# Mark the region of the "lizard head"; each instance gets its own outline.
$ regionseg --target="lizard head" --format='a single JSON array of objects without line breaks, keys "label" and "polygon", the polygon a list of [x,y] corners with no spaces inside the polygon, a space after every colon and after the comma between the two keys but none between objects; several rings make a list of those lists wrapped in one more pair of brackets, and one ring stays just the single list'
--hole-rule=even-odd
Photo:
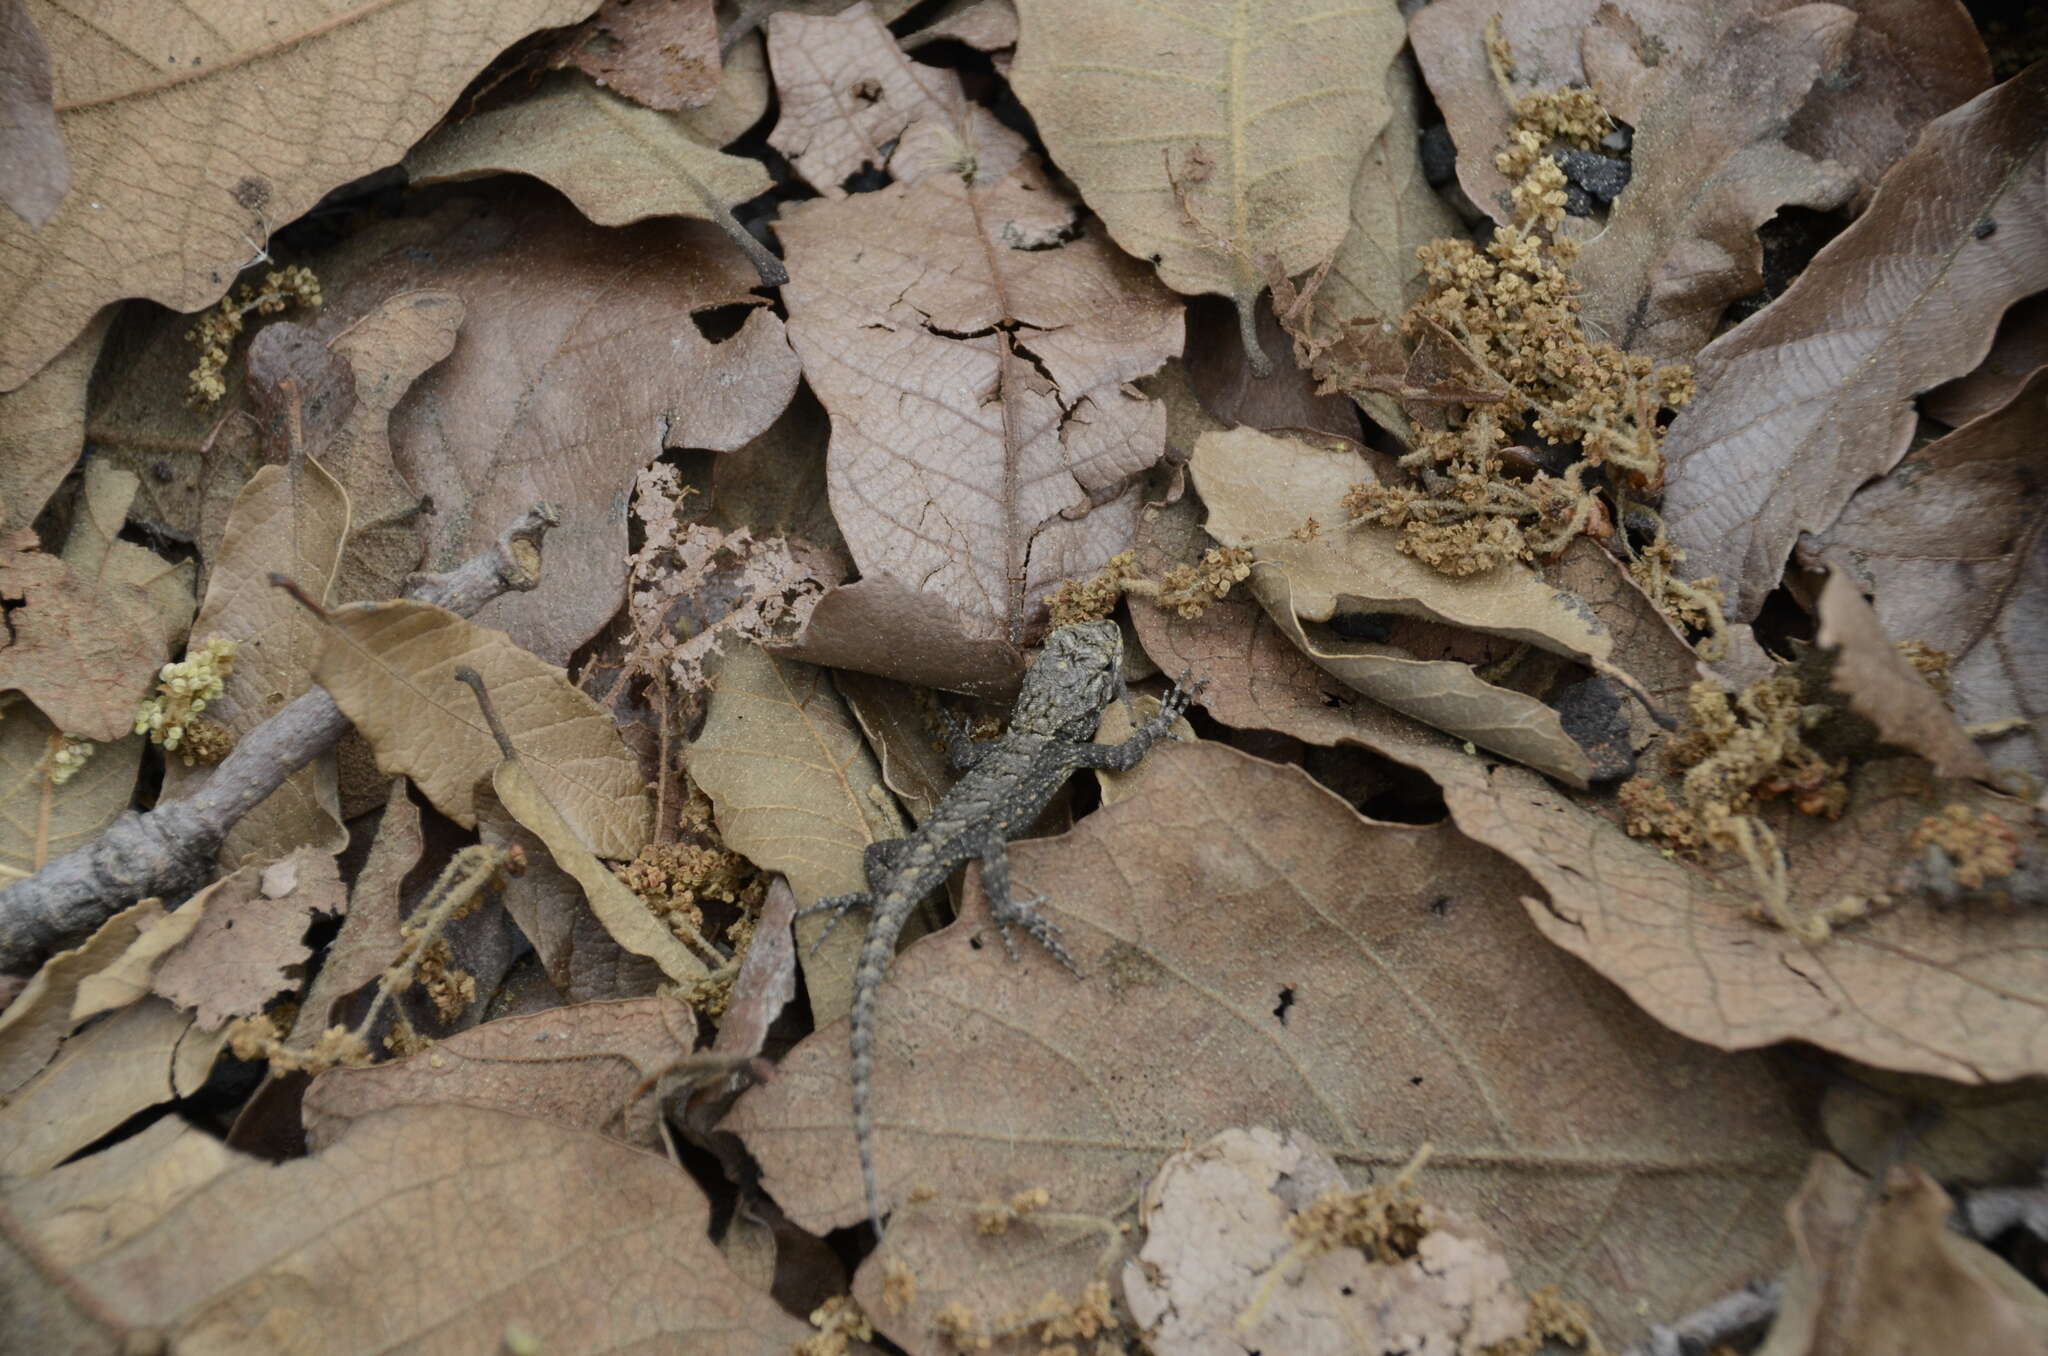
[{"label": "lizard head", "polygon": [[1124,688],[1122,664],[1124,646],[1121,630],[1113,621],[1097,621],[1064,626],[1052,632],[1025,677],[1009,725],[1013,731],[1084,741],[1092,737],[1099,715]]}]

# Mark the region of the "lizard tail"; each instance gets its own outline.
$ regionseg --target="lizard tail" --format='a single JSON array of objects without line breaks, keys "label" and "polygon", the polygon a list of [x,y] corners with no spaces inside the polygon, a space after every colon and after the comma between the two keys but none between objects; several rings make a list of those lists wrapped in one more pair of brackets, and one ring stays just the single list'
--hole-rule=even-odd
[{"label": "lizard tail", "polygon": [[875,1011],[879,989],[893,948],[894,936],[874,929],[863,943],[858,962],[850,1017],[853,1111],[867,1211],[878,1242],[882,1234],[882,1216],[874,1159],[874,1127],[871,1103]]}]

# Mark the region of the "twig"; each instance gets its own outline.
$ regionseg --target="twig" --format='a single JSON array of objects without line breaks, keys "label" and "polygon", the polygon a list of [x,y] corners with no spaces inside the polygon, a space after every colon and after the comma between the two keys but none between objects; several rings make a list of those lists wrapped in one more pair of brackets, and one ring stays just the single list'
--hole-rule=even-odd
[{"label": "twig", "polygon": [[1750,1284],[1682,1318],[1675,1325],[1653,1325],[1649,1338],[1629,1348],[1623,1356],[1699,1356],[1730,1340],[1761,1329],[1777,1315],[1782,1287],[1776,1279]]},{"label": "twig", "polygon": [[[296,770],[333,746],[351,725],[324,690],[315,686],[240,739],[199,791],[146,812],[128,811],[95,841],[49,863],[33,875],[0,890],[0,974],[29,974],[52,952],[82,940],[116,912],[145,897],[183,898],[209,880],[224,837],[242,816],[277,790]],[[404,594],[467,617],[506,591],[529,591],[539,584],[542,538],[559,519],[554,506],[540,503],[508,527],[497,543],[444,574],[413,576]]]}]

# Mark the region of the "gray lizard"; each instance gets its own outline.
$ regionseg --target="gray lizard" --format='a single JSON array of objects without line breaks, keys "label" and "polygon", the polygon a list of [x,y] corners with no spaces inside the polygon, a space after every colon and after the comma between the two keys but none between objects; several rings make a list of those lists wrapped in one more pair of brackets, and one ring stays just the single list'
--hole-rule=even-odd
[{"label": "gray lizard", "polygon": [[949,753],[963,774],[913,834],[869,845],[863,862],[870,890],[826,898],[803,912],[832,912],[834,925],[849,909],[869,908],[871,917],[858,958],[850,1017],[853,1111],[868,1214],[879,1238],[883,1224],[874,1165],[871,1096],[875,1011],[879,989],[899,936],[912,910],[960,865],[978,857],[994,920],[1014,961],[1013,924],[1028,932],[1068,969],[1078,972],[1052,924],[1036,911],[1043,898],[1013,899],[1005,844],[1032,825],[1072,772],[1083,769],[1130,770],[1165,735],[1203,684],[1190,684],[1185,672],[1151,719],[1116,746],[1090,742],[1102,712],[1124,692],[1122,631],[1111,621],[1072,624],[1054,631],[1023,679],[1006,734],[991,743],[975,744],[957,722],[948,730]]}]

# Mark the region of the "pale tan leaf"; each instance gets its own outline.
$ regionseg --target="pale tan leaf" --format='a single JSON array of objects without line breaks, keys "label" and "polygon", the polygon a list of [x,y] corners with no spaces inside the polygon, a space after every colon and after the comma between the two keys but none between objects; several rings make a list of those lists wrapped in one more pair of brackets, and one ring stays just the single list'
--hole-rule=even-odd
[{"label": "pale tan leaf", "polygon": [[346,895],[331,851],[305,846],[267,867],[246,866],[186,901],[179,911],[202,910],[187,939],[155,966],[153,990],[182,1009],[193,1010],[198,1032],[219,1030],[229,1018],[255,1015],[281,992],[295,991],[303,979],[303,966],[312,953],[303,939],[316,914],[338,915],[346,909]]},{"label": "pale tan leaf", "polygon": [[1102,3],[1098,0],[1024,0],[1013,83],[1055,158],[1127,253],[1156,262],[1162,280],[1179,292],[1229,295],[1247,322],[1266,279],[1263,261],[1274,257],[1289,275],[1312,269],[1336,252],[1347,232],[1352,189],[1367,150],[1389,119],[1382,74],[1404,43],[1401,15],[1392,0],[1333,6],[1313,0],[1264,0],[1236,5],[1213,0],[1171,0],[1160,4]]},{"label": "pale tan leaf", "polygon": [[[1853,168],[1810,157],[1785,143],[1809,92],[1839,78],[1848,64],[1856,15],[1837,5],[1810,4],[1730,25],[1713,52],[1685,80],[1660,79],[1658,96],[1635,121],[1630,184],[1615,201],[1606,228],[1585,246],[1573,273],[1583,281],[1587,330],[1627,350],[1662,361],[1688,361],[1712,336],[1728,302],[1758,291],[1763,282],[1763,251],[1755,231],[1788,204],[1815,210],[1839,207],[1859,185]],[[1642,72],[1661,64],[1655,53],[1629,54]]]},{"label": "pale tan leaf", "polygon": [[2048,1353],[2048,1298],[1995,1253],[1947,1227],[1952,1201],[1924,1171],[1907,1164],[1891,1169],[1880,1191],[1830,1155],[1817,1155],[1803,1187],[1784,1212],[1798,1253],[1787,1277],[1779,1314],[1759,1356],[1914,1356],[1939,1350],[2037,1356]]},{"label": "pale tan leaf", "polygon": [[130,734],[114,743],[94,746],[86,762],[61,785],[52,781],[53,757],[63,745],[62,733],[33,705],[19,700],[9,703],[0,719],[0,887],[33,873],[48,862],[94,840],[129,807],[140,769],[145,739]]},{"label": "pale tan leaf", "polygon": [[767,25],[767,51],[779,98],[780,114],[768,141],[810,185],[830,198],[846,197],[845,181],[865,166],[880,167],[888,158],[884,148],[897,139],[914,119],[959,121],[967,110],[957,74],[908,60],[866,0],[832,17],[783,13],[772,16]]},{"label": "pale tan leaf", "polygon": [[[1506,902],[1528,885],[1518,871],[1451,830],[1371,824],[1302,774],[1207,743],[1157,749],[1139,769],[1137,793],[1059,838],[1010,848],[1018,891],[1044,895],[1083,978],[1031,946],[1012,964],[983,918],[972,914],[898,956],[882,990],[873,1068],[877,1158],[884,1199],[897,1207],[882,1252],[918,1273],[916,1300],[894,1317],[881,1302],[882,1261],[864,1267],[855,1292],[885,1332],[916,1350],[939,1309],[956,1301],[985,1316],[1033,1306],[1047,1289],[1077,1295],[1146,1180],[1189,1141],[1236,1124],[1284,1124],[1316,1137],[1357,1181],[1393,1173],[1429,1140],[1431,1197],[1492,1227],[1529,1284],[1556,1283],[1592,1307],[1610,1341],[1640,1333],[1646,1314],[1686,1312],[1752,1273],[1777,1246],[1770,1208],[1788,1193],[1806,1155],[1796,1116],[1764,1061],[1713,1053],[1667,1032],[1538,936]],[[800,1224],[815,1230],[853,1222],[865,1213],[851,1126],[845,1028],[818,1030],[726,1118],[764,1167],[764,1186]],[[1042,1186],[1053,1203],[1022,1225],[1030,1241],[976,1233],[976,1206]]]},{"label": "pale tan leaf", "polygon": [[543,841],[556,864],[580,885],[592,911],[613,939],[628,951],[654,960],[672,981],[686,986],[709,977],[709,967],[678,940],[666,924],[658,919],[645,901],[628,888],[593,853],[584,839],[562,814],[542,786],[525,755],[500,762],[492,776],[492,787],[502,804],[518,821]]},{"label": "pale tan leaf", "polygon": [[15,1092],[0,1112],[0,1177],[28,1177],[53,1167],[140,1111],[198,1090],[225,1036],[197,1032],[192,1018],[161,999],[149,999],[114,1013],[63,1042],[50,1064]]},{"label": "pale tan leaf", "polygon": [[783,1356],[812,1330],[739,1282],[708,1239],[709,1205],[681,1169],[600,1136],[510,1114],[463,1107],[402,1108],[366,1118],[323,1154],[279,1165],[245,1157],[125,1240],[75,1269],[74,1282],[119,1321],[164,1332],[180,1349],[221,1351],[248,1342],[252,1324],[262,1324],[263,1342],[313,1356],[395,1350],[495,1349],[511,1334],[525,1333],[544,1350],[686,1350],[706,1356]]},{"label": "pale tan leaf", "polygon": [[151,994],[154,972],[166,954],[183,944],[205,915],[204,900],[214,887],[208,886],[173,912],[165,913],[159,901],[145,901],[155,912],[142,918],[143,931],[121,953],[97,972],[78,981],[70,1015],[74,1027],[94,1016],[134,1003]]},{"label": "pale tan leaf", "polygon": [[95,317],[67,347],[24,385],[0,396],[0,531],[29,527],[77,462],[83,447],[88,385],[113,318],[111,307]]},{"label": "pale tan leaf", "polygon": [[1799,532],[1825,530],[1863,482],[1892,468],[1906,451],[1915,425],[1913,395],[1972,369],[1988,350],[1999,319],[2012,301],[2048,285],[2048,66],[2038,65],[1935,122],[1888,176],[1867,212],[1823,250],[1776,303],[1702,350],[1697,366],[1700,394],[1677,416],[1663,445],[1670,470],[1663,513],[1690,571],[1719,578],[1733,619],[1752,619],[1777,581]]},{"label": "pale tan leaf", "polygon": [[422,602],[400,601],[384,604],[355,604],[329,613],[330,635],[313,674],[376,749],[380,770],[407,775],[441,812],[470,828],[475,825],[474,786],[498,767],[501,756],[470,690],[454,678],[455,669],[468,667],[482,674],[501,719],[535,781],[579,839],[600,855],[621,860],[634,857],[650,831],[651,807],[636,764],[601,709],[568,681],[564,672],[514,645],[503,633]]},{"label": "pale tan leaf", "polygon": [[155,1223],[166,1212],[234,1166],[242,1158],[213,1136],[175,1115],[164,1117],[130,1138],[80,1160],[57,1167],[33,1180],[11,1185],[6,1204],[18,1220],[30,1227],[47,1259],[65,1269],[81,1265],[109,1251]]},{"label": "pale tan leaf", "polygon": [[[901,837],[909,828],[881,780],[879,767],[823,669],[773,658],[756,647],[737,647],[725,658],[702,733],[686,754],[690,778],[712,799],[722,840],[760,867],[786,875],[802,908],[829,896],[868,889],[862,858],[869,843]],[[852,968],[860,940],[857,930],[841,927],[815,957],[810,949],[830,920],[816,915],[796,927],[813,1012],[821,1025],[845,1013],[851,1001]]]},{"label": "pale tan leaf", "polygon": [[664,1150],[659,1099],[652,1095],[654,1082],[695,1047],[696,1023],[691,1008],[671,996],[585,1004],[490,1022],[456,1034],[404,1059],[364,1067],[332,1069],[322,1074],[305,1090],[304,1111],[308,1147],[316,1153],[336,1142],[362,1117],[391,1107],[457,1105],[515,1112],[574,1128],[593,1130],[658,1154]]},{"label": "pale tan leaf", "polygon": [[58,953],[47,960],[0,1016],[0,1096],[7,1096],[45,1067],[74,1024],[71,1014],[79,985],[118,958],[146,927],[164,914],[160,900],[141,901],[113,915],[79,946]]},{"label": "pale tan leaf", "polygon": [[83,500],[62,558],[34,551],[35,535],[24,528],[0,539],[0,597],[21,604],[7,609],[7,644],[0,646],[0,690],[19,689],[63,732],[110,743],[132,733],[137,707],[190,618],[192,563],[173,566],[143,548],[115,538],[136,488],[136,477],[96,461],[88,465]]},{"label": "pale tan leaf", "polygon": [[674,117],[620,97],[579,77],[558,77],[519,102],[450,124],[407,155],[406,168],[414,184],[458,182],[499,173],[519,173],[542,179],[565,195],[597,225],[618,226],[662,215],[729,221],[732,206],[767,191],[772,182],[759,160],[724,154],[695,140]]},{"label": "pale tan leaf", "polygon": [[595,15],[561,37],[554,64],[575,66],[603,85],[647,108],[671,111],[707,104],[722,87],[718,24],[712,0],[605,0]]},{"label": "pale tan leaf", "polygon": [[[1135,263],[1116,253],[1020,152],[1021,140],[1005,129],[978,124],[967,132],[919,123],[974,149],[972,176],[936,172],[871,193],[800,205],[778,222],[793,278],[785,290],[791,340],[833,422],[827,472],[833,508],[866,588],[896,588],[957,612],[972,629],[965,637],[932,628],[905,650],[992,640],[1020,646],[1046,592],[1067,578],[1089,574],[1128,544],[1141,491],[1135,480],[1163,451],[1164,411],[1127,391],[1127,383],[1156,369],[1181,343],[1180,305]],[[1005,168],[996,168],[992,147],[1003,147]]]},{"label": "pale tan leaf", "polygon": [[1702,866],[1676,859],[1517,768],[1442,780],[1446,802],[1463,832],[1522,863],[1550,895],[1524,901],[1543,934],[1607,976],[1659,1021],[1692,1038],[1728,1049],[1747,1049],[1790,1039],[1804,1040],[1875,1066],[1975,1083],[2048,1073],[2048,973],[2039,958],[2048,940],[2048,919],[2038,910],[2001,911],[1985,904],[1940,908],[1912,883],[1922,852],[1911,845],[1915,828],[1946,805],[1959,804],[2023,840],[2030,834],[2021,806],[1962,783],[1935,783],[1917,758],[1873,763],[1852,775],[1848,813],[1833,823],[1774,809],[1766,814],[1788,861],[1788,893],[1800,916],[1841,904],[1870,903],[1869,916],[1843,924],[1818,945],[1756,920],[1756,884],[1740,857],[1730,852]]},{"label": "pale tan leaf", "polygon": [[69,187],[70,169],[52,101],[53,85],[48,48],[29,17],[24,0],[0,0],[0,162],[9,166],[5,182],[0,184],[0,201],[34,231],[43,228]]},{"label": "pale tan leaf", "polygon": [[299,216],[329,190],[396,161],[444,113],[465,85],[499,52],[535,30],[572,22],[595,8],[594,0],[500,0],[482,7],[463,0],[397,0],[338,22],[323,0],[289,0],[265,9],[217,13],[192,8],[115,10],[84,23],[39,0],[30,10],[50,44],[59,124],[73,164],[72,187],[42,231],[0,218],[0,305],[13,319],[0,339],[0,390],[16,387],[68,344],[103,304],[142,295],[184,312],[206,306],[227,291],[239,269],[259,256],[271,232]]},{"label": "pale tan leaf", "polygon": [[1872,722],[1885,742],[1924,756],[1940,776],[1989,778],[1990,764],[1923,676],[1909,664],[1853,582],[1841,570],[1832,571],[1818,601],[1818,645],[1835,651],[1829,683],[1848,697],[1851,710]]}]

